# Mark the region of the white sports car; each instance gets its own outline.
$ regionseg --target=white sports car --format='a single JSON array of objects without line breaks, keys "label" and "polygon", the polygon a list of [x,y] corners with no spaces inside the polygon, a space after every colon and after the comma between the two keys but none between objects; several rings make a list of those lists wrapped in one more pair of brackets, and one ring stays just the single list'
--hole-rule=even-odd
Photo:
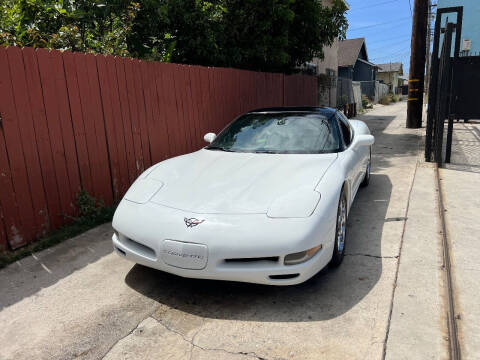
[{"label": "white sports car", "polygon": [[327,265],[339,266],[344,256],[346,237],[346,221],[350,207],[360,186],[369,184],[371,163],[371,149],[374,139],[364,122],[346,119],[340,112],[329,108],[302,107],[258,109],[238,117],[217,135],[210,133],[203,138],[210,144],[198,151],[161,162],[146,170],[129,189],[116,210],[113,221],[113,245],[118,254],[136,263],[185,277],[237,281],[276,285],[290,285],[306,281]]}]

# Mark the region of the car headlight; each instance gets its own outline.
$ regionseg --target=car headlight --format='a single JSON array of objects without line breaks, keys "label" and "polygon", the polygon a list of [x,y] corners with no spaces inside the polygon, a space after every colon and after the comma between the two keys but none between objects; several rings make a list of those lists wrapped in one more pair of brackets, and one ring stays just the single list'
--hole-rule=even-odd
[{"label": "car headlight", "polygon": [[305,251],[289,254],[284,258],[284,264],[287,265],[295,265],[303,263],[309,260],[310,259],[317,253],[322,249],[323,245],[322,244],[320,245],[315,247],[307,250]]},{"label": "car headlight", "polygon": [[139,177],[131,186],[127,192],[124,196],[124,199],[133,202],[141,204],[147,203],[163,186],[163,182],[152,179]]},{"label": "car headlight", "polygon": [[271,203],[267,211],[267,216],[270,218],[306,218],[312,215],[316,208],[320,200],[321,196],[319,192],[313,190],[309,187],[300,187],[279,196]]}]

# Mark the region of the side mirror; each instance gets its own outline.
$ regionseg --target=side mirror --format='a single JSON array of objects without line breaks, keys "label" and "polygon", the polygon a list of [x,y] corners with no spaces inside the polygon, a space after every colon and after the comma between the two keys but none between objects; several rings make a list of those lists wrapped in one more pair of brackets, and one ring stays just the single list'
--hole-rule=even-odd
[{"label": "side mirror", "polygon": [[372,135],[360,134],[355,137],[352,144],[354,148],[357,148],[361,146],[370,146],[374,144],[375,140],[374,136]]},{"label": "side mirror", "polygon": [[208,134],[204,135],[204,140],[208,143],[212,143],[216,137],[216,134],[214,133],[206,133]]}]

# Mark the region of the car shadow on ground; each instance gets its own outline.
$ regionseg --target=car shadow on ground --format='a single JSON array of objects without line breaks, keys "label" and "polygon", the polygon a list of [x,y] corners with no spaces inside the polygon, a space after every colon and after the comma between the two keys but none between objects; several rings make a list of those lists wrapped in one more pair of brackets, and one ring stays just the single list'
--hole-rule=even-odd
[{"label": "car shadow on ground", "polygon": [[372,174],[370,186],[360,190],[350,212],[348,224],[348,235],[347,254],[341,267],[334,269],[326,268],[304,284],[286,287],[269,286],[221,281],[200,280],[183,278],[139,265],[135,265],[128,273],[125,280],[128,286],[159,303],[203,318],[226,319],[249,321],[282,322],[290,321],[295,322],[325,320],[342,315],[362,300],[372,289],[380,278],[382,271],[382,259],[380,255],[383,226],[391,194],[391,184],[388,176]]}]

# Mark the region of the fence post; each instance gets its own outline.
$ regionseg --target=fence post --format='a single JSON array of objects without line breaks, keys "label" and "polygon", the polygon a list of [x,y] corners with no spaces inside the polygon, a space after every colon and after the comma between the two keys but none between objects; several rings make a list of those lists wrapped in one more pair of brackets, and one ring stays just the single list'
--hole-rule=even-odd
[{"label": "fence post", "polygon": [[447,135],[446,152],[445,163],[450,163],[452,146],[453,129],[454,115],[450,114],[448,117],[448,126]]},{"label": "fence post", "polygon": [[447,117],[450,110],[449,105],[449,94],[451,86],[451,52],[452,36],[454,24],[452,23],[447,23],[444,36],[444,40],[440,62],[439,76],[437,94],[438,98],[436,102],[435,121],[435,160],[440,167],[443,161],[443,147],[444,125],[445,120]]}]

